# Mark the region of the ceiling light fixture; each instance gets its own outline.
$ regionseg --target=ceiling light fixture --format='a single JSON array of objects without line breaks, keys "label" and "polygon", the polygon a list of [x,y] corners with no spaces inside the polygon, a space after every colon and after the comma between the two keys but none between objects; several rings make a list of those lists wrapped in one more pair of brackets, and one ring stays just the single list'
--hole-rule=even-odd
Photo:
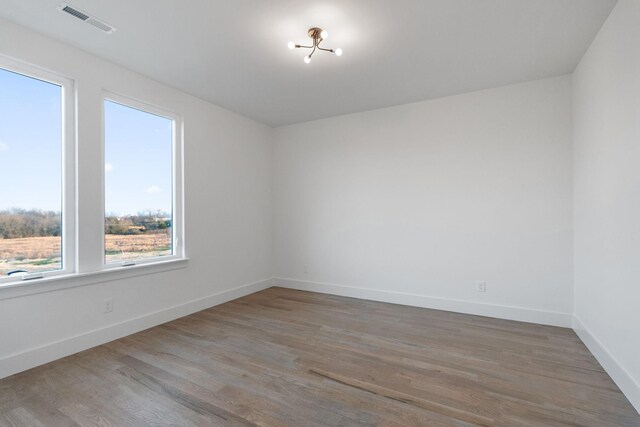
[{"label": "ceiling light fixture", "polygon": [[304,62],[308,64],[311,62],[311,58],[316,50],[326,51],[332,53],[333,53],[337,56],[341,56],[343,52],[341,48],[332,49],[324,48],[320,47],[320,43],[328,37],[328,33],[327,31],[317,27],[313,27],[308,30],[308,36],[312,39],[313,43],[311,46],[301,45],[296,44],[290,40],[288,43],[288,48],[292,50],[298,48],[312,49],[311,53],[304,57]]}]

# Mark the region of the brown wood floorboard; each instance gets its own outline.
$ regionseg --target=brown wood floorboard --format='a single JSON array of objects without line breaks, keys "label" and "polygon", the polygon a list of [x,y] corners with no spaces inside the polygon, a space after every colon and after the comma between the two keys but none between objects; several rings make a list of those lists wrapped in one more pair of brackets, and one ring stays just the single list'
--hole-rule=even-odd
[{"label": "brown wood floorboard", "polygon": [[0,380],[0,426],[349,426],[354,425],[415,426],[640,426],[640,416],[571,329],[554,327],[277,288],[271,288]]}]

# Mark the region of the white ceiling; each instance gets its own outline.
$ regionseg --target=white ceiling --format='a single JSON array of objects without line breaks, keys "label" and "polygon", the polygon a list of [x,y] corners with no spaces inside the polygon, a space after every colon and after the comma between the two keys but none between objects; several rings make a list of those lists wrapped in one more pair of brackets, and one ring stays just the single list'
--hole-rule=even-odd
[{"label": "white ceiling", "polygon": [[[185,0],[66,0],[70,5],[104,20],[119,29],[110,36],[56,9],[60,0],[1,0],[0,7],[1,16],[144,74],[194,95],[272,126],[288,124],[417,101],[568,73],[572,72],[617,0]],[[320,26],[329,31],[326,46],[344,48],[344,55],[340,58],[324,52],[316,53],[311,64],[304,64],[302,50],[287,50],[287,41],[308,42],[306,32],[310,26]]]}]

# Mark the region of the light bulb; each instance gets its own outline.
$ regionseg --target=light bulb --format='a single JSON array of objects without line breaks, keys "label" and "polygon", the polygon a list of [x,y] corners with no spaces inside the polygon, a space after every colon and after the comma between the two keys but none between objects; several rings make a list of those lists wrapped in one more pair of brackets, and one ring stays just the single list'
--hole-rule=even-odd
[{"label": "light bulb", "polygon": [[343,50],[340,48],[336,48],[334,52],[336,56],[341,56],[343,54]]},{"label": "light bulb", "polygon": [[307,65],[308,64],[311,62],[311,57],[308,55],[304,57],[304,61]]},{"label": "light bulb", "polygon": [[288,48],[290,49],[294,49],[295,47],[295,43],[291,41],[289,41],[288,44]]},{"label": "light bulb", "polygon": [[328,38],[328,32],[326,30],[322,30],[320,34],[320,36],[323,40],[324,39]]}]

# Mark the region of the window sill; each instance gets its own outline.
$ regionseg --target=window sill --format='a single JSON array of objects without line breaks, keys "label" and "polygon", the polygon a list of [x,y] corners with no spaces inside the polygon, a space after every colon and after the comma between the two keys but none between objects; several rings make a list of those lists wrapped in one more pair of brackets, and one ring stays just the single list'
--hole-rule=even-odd
[{"label": "window sill", "polygon": [[0,300],[10,299],[20,297],[101,283],[169,271],[186,268],[188,263],[188,258],[183,258],[136,265],[98,271],[68,274],[26,281],[20,281],[8,283],[0,286]]}]

